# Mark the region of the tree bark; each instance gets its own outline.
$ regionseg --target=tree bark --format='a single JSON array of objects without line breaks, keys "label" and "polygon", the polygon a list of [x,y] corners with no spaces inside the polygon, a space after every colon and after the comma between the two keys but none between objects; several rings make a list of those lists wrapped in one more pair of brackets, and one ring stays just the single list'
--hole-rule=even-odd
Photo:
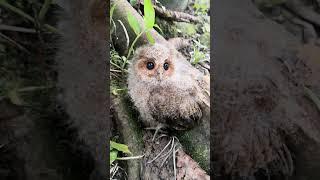
[{"label": "tree bark", "polygon": [[[111,22],[111,26],[114,25],[116,26],[115,31],[112,36],[113,42],[115,47],[120,54],[125,54],[127,53],[130,46],[134,40],[137,36],[134,32],[132,28],[130,26],[127,17],[129,13],[136,18],[139,24],[141,29],[145,29],[143,19],[138,13],[130,4],[130,3],[125,0],[111,0],[111,7],[115,6],[112,18],[114,22]],[[166,43],[166,40],[156,31],[152,29],[151,32],[152,37],[154,38],[156,42],[162,43]],[[143,45],[141,44],[147,44],[148,42],[147,38],[145,34],[143,34],[138,40],[135,47]],[[126,32],[129,38],[128,40],[126,36]],[[125,27],[125,31],[123,27],[123,25]]]}]

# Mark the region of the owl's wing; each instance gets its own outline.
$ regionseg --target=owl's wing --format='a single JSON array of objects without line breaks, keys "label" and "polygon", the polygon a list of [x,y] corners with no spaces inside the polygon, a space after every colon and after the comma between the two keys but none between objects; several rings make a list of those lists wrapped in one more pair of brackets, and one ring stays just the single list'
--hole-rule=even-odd
[{"label": "owl's wing", "polygon": [[210,76],[208,75],[198,75],[198,78],[197,76],[196,80],[198,84],[197,89],[198,87],[199,96],[198,94],[199,101],[205,105],[206,106],[210,108]]}]

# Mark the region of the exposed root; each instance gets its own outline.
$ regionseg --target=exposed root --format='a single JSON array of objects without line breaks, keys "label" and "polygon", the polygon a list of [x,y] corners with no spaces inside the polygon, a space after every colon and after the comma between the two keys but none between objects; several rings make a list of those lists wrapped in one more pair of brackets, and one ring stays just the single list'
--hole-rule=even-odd
[{"label": "exposed root", "polygon": [[303,30],[303,41],[306,43],[315,43],[315,42],[317,39],[317,34],[313,25],[308,22],[296,17],[295,15],[290,12],[286,10],[283,10],[284,14],[288,20],[294,24],[299,25],[297,26],[302,26]]},{"label": "exposed root", "polygon": [[147,164],[149,164],[153,162],[158,159],[167,148],[172,142],[173,145],[172,140],[172,138],[167,144],[156,157],[152,159],[152,160],[147,162]]},{"label": "exposed root", "polygon": [[[163,18],[167,20],[181,22],[195,23],[199,23],[201,22],[199,17],[194,16],[183,12],[174,11],[170,10],[157,6],[153,5],[155,12],[158,16]],[[143,3],[144,2],[140,1],[140,4],[143,5]]]},{"label": "exposed root", "polygon": [[156,6],[154,6],[154,7],[156,14],[165,19],[180,22],[186,22],[191,23],[189,22],[196,23],[200,23],[200,18],[197,17],[183,12],[173,11]]},{"label": "exposed root", "polygon": [[298,15],[302,18],[310,22],[319,27],[320,27],[320,14],[317,13],[311,9],[307,7],[299,0],[289,0],[291,1],[286,1],[285,6],[286,4],[286,7]]}]

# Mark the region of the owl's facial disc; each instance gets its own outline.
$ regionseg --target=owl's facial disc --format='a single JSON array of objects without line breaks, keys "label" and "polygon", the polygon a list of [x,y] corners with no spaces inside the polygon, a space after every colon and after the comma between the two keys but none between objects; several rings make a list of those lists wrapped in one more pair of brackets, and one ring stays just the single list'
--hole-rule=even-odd
[{"label": "owl's facial disc", "polygon": [[153,83],[157,82],[161,82],[166,79],[173,75],[174,66],[172,60],[167,56],[166,58],[162,59],[156,59],[152,57],[149,57],[141,56],[136,65],[135,64],[136,71],[138,74],[141,80],[146,81],[152,81]]}]

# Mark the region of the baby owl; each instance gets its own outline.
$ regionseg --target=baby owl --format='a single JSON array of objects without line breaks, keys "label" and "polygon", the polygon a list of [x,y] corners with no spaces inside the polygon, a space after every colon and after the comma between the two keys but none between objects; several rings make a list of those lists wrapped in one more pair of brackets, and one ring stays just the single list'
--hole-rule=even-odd
[{"label": "baby owl", "polygon": [[190,64],[173,46],[156,43],[152,45],[146,45],[137,49],[129,67],[128,84],[129,94],[140,114],[144,125],[148,127],[155,127],[161,124],[177,130],[185,130],[195,126],[202,116],[202,110],[206,107],[210,107],[209,77],[204,75]]}]

